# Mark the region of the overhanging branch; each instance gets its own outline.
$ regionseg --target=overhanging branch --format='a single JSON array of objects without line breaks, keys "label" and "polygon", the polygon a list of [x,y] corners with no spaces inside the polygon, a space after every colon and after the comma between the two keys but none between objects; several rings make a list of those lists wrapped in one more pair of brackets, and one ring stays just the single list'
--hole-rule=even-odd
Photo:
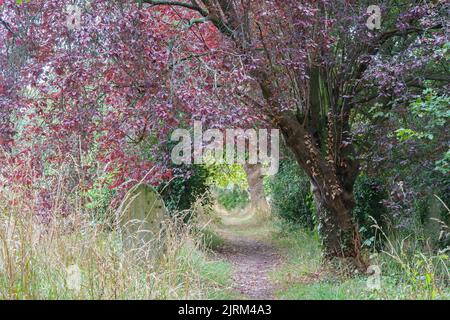
[{"label": "overhanging branch", "polygon": [[12,29],[8,23],[1,18],[0,19],[0,24],[2,24],[11,34],[15,35],[14,31]]},{"label": "overhanging branch", "polygon": [[208,16],[208,12],[204,9],[199,6],[192,3],[189,3],[177,1],[154,0],[153,0],[143,0],[143,2],[151,5],[152,6],[176,6],[181,7],[199,12],[202,16],[206,17]]},{"label": "overhanging branch", "polygon": [[[220,18],[214,15],[210,15],[210,12],[206,9],[202,8],[201,6],[197,5],[195,1],[191,1],[191,3],[177,1],[163,0],[142,0],[143,2],[151,5],[152,6],[176,6],[181,7],[192,10],[197,12],[206,19],[204,20],[195,20],[194,23],[210,21],[217,27],[220,32],[229,37],[233,38],[234,33],[230,26]],[[202,0],[203,4],[209,8],[212,4],[207,0]]]}]

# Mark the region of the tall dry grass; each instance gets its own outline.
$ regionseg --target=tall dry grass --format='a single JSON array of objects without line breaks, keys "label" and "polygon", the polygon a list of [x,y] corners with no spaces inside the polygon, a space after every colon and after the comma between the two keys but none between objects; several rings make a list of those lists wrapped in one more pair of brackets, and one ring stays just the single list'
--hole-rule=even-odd
[{"label": "tall dry grass", "polygon": [[[3,185],[0,189],[0,299],[192,299],[207,298],[211,291],[223,284],[217,283],[214,275],[201,273],[206,269],[211,270],[211,264],[203,253],[200,238],[193,230],[200,229],[184,223],[182,217],[174,218],[167,217],[162,223],[163,227],[161,234],[146,242],[140,242],[138,246],[126,245],[125,237],[116,226],[116,222],[109,219],[92,219],[93,213],[86,210],[82,205],[84,201],[76,190],[65,188],[64,177],[56,175],[45,183],[52,183],[53,197],[52,206],[46,213],[47,219],[40,219],[36,211],[40,200],[38,188],[24,185]],[[12,172],[18,168],[1,168]],[[126,237],[137,236],[128,233]],[[60,169],[61,174],[68,170]]]}]

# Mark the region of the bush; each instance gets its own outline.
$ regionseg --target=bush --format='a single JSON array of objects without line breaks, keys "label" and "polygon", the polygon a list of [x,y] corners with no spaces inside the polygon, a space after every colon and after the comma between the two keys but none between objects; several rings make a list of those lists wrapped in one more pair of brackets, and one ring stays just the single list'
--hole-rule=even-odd
[{"label": "bush", "polygon": [[369,175],[383,178],[383,185],[388,192],[384,204],[389,214],[391,231],[405,235],[411,234],[416,235],[420,234],[424,242],[429,239],[440,248],[446,248],[446,240],[442,241],[439,230],[432,225],[438,224],[431,218],[443,220],[444,225],[448,223],[448,211],[436,200],[435,195],[440,197],[445,203],[449,203],[450,180],[448,174],[449,155],[447,122],[450,114],[448,110],[449,97],[429,88],[411,100],[398,105],[394,103],[388,112],[380,105],[371,109],[368,116],[384,118],[377,127],[367,126],[361,129],[362,135],[356,138],[368,152],[361,157],[363,171]]},{"label": "bush", "polygon": [[362,239],[365,246],[371,246],[376,241],[380,240],[379,233],[376,240],[376,228],[372,227],[376,222],[380,227],[384,227],[386,225],[387,217],[387,209],[382,202],[387,198],[387,193],[383,186],[383,182],[381,179],[369,177],[362,174],[356,181],[354,189],[354,193],[356,205],[353,211],[353,214],[359,225]]},{"label": "bush", "polygon": [[204,197],[203,205],[210,201],[207,195],[209,190],[209,186],[207,182],[208,176],[208,171],[202,166],[193,166],[190,171],[186,167],[182,166],[174,169],[175,175],[168,185],[162,186],[159,188],[166,206],[171,213],[190,209],[196,200],[201,197]]},{"label": "bush", "polygon": [[217,189],[218,197],[218,203],[226,209],[228,210],[241,209],[245,208],[249,202],[249,195],[247,191],[240,188],[236,186],[231,187],[233,188],[227,189]]},{"label": "bush", "polygon": [[279,172],[267,184],[274,212],[277,215],[288,222],[301,225],[311,229],[314,225],[314,214],[315,212],[313,199],[308,178],[302,172],[295,160],[289,159],[281,161]]}]

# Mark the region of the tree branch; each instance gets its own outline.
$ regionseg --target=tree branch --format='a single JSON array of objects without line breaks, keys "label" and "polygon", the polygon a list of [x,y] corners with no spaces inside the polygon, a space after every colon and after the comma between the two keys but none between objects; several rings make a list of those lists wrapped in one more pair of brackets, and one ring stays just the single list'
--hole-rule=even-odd
[{"label": "tree branch", "polygon": [[417,34],[421,34],[429,30],[441,29],[443,26],[442,24],[438,24],[426,29],[423,29],[415,27],[410,27],[405,30],[394,29],[389,31],[387,31],[380,35],[373,45],[374,46],[368,47],[373,51],[368,53],[372,55],[377,53],[379,49],[385,42],[394,37],[399,36],[405,36],[407,35],[416,33]]},{"label": "tree branch", "polygon": [[153,0],[143,0],[143,2],[151,5],[152,6],[159,6],[163,5],[168,6],[177,6],[182,7],[199,12],[202,16],[207,17],[209,13],[204,9],[199,6],[192,3],[188,3],[177,1],[154,0]]},{"label": "tree branch", "polygon": [[[213,23],[219,30],[221,32],[227,36],[232,37],[234,36],[233,32],[227,24],[223,20],[218,17],[211,15],[209,11],[203,8],[198,5],[197,6],[193,0],[191,3],[182,2],[178,1],[154,0],[142,0],[143,2],[151,5],[152,6],[176,6],[186,8],[191,10],[196,11]],[[209,0],[202,0],[203,4],[208,7],[212,5]]]},{"label": "tree branch", "polygon": [[0,17],[0,22],[11,34],[15,35],[15,34],[8,23],[1,18]]}]

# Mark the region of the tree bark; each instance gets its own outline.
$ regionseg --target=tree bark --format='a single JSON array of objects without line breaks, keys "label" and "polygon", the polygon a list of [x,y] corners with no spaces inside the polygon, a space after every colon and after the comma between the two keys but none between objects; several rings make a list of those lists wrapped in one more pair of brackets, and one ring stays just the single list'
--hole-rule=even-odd
[{"label": "tree bark", "polygon": [[251,209],[254,210],[257,215],[263,217],[267,217],[269,213],[269,206],[265,197],[264,191],[262,170],[261,166],[263,165],[259,164],[245,164],[244,166],[247,176],[247,181],[249,186],[250,196],[250,201]]},{"label": "tree bark", "polygon": [[358,166],[345,158],[346,167],[336,168],[336,162],[324,159],[314,144],[314,137],[309,134],[293,114],[285,113],[280,120],[279,125],[288,146],[294,154],[298,163],[308,175],[311,182],[313,195],[316,206],[319,225],[319,230],[324,251],[324,259],[345,261],[348,266],[364,271],[366,266],[361,254],[361,246],[358,228],[352,217],[352,210],[355,204],[353,193],[353,187],[358,171]]},{"label": "tree bark", "polygon": [[353,221],[352,214],[352,207],[346,204],[346,200],[341,197],[338,197],[330,201],[320,193],[319,189],[313,185],[312,188],[313,195],[316,206],[318,222],[319,222],[318,228],[324,249],[324,256],[327,260],[342,259],[346,259],[349,264],[356,266],[358,269],[365,270],[365,264],[361,256],[360,248],[361,246],[357,224]]}]

